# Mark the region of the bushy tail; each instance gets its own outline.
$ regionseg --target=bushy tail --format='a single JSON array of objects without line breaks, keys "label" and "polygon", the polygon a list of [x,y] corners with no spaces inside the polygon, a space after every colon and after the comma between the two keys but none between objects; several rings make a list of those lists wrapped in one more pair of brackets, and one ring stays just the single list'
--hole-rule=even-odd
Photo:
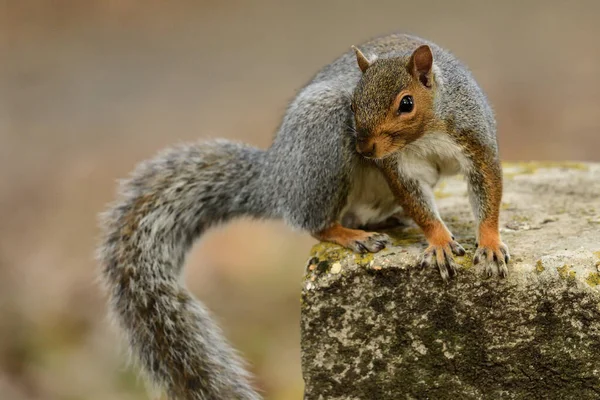
[{"label": "bushy tail", "polygon": [[171,400],[243,400],[261,398],[251,387],[241,361],[229,345],[203,305],[179,283],[186,254],[194,241],[209,227],[237,216],[271,217],[274,209],[264,204],[268,197],[261,186],[261,177],[264,173],[265,152],[248,146],[225,141],[216,141],[171,149],[151,160],[140,164],[131,177],[122,184],[119,199],[102,217],[103,238],[98,254],[113,316],[126,335],[134,357],[151,382],[166,392]]}]

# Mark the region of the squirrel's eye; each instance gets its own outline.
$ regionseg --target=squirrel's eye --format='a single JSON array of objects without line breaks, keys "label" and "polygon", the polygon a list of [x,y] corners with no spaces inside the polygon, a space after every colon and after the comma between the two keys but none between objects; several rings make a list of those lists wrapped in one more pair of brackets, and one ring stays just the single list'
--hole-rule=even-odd
[{"label": "squirrel's eye", "polygon": [[399,113],[410,113],[413,109],[414,106],[413,97],[409,95],[407,95],[402,98],[400,102],[399,109],[398,108]]},{"label": "squirrel's eye", "polygon": [[355,111],[355,108],[354,103],[351,103],[350,108],[351,106],[351,110],[354,114]]}]

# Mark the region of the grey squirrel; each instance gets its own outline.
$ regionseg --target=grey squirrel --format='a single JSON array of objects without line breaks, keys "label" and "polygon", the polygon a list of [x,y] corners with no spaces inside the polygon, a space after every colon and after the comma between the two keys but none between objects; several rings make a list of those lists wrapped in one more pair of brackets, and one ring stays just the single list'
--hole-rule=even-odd
[{"label": "grey squirrel", "polygon": [[186,255],[195,240],[208,229],[237,217],[282,218],[291,226],[306,231],[319,240],[333,242],[357,252],[377,252],[389,244],[389,238],[371,228],[393,224],[402,210],[421,227],[429,244],[423,255],[422,264],[438,267],[444,281],[457,273],[453,255],[465,253],[440,218],[431,192],[441,175],[464,173],[477,225],[477,248],[473,263],[482,262],[487,273],[507,276],[508,248],[502,243],[497,226],[502,192],[502,177],[498,154],[494,116],[485,96],[467,69],[453,55],[425,39],[403,34],[391,34],[362,44],[362,51],[354,47],[317,73],[288,106],[273,143],[266,151],[224,139],[173,147],[138,165],[132,175],[121,184],[118,199],[102,217],[102,240],[98,252],[103,282],[108,293],[111,313],[127,338],[132,353],[148,380],[174,400],[259,399],[239,358],[205,309],[179,281]]}]

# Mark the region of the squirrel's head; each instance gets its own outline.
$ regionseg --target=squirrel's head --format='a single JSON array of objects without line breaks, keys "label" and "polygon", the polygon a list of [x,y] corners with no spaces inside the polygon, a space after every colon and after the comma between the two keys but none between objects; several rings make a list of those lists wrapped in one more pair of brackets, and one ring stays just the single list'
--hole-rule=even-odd
[{"label": "squirrel's head", "polygon": [[370,62],[360,50],[353,46],[359,67],[363,74],[353,94],[352,105],[356,128],[356,143],[357,151],[366,157],[378,159],[383,158],[400,149],[422,136],[435,120],[433,111],[434,91],[435,86],[433,76],[433,55],[429,46],[423,44],[406,57],[383,58]]}]

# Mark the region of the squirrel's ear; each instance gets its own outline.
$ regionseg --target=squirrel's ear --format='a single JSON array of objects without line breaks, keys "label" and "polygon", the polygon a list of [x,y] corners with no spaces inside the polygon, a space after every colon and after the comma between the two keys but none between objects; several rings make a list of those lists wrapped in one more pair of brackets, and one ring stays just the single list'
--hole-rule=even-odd
[{"label": "squirrel's ear", "polygon": [[354,51],[355,52],[358,65],[362,72],[365,73],[368,68],[370,67],[370,63],[368,59],[365,56],[357,47],[353,46],[351,46]]},{"label": "squirrel's ear", "polygon": [[422,45],[415,50],[411,56],[408,66],[409,71],[415,78],[419,79],[424,86],[431,87],[432,78],[433,56],[431,49],[428,45]]}]

